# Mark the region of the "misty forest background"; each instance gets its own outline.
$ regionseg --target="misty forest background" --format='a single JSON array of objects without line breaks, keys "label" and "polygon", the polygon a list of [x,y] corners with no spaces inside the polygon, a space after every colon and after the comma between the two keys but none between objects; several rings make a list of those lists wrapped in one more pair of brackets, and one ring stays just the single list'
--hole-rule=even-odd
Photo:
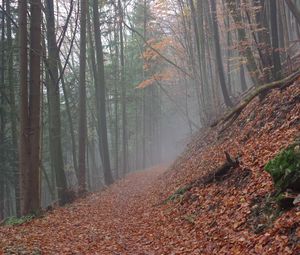
[{"label": "misty forest background", "polygon": [[64,205],[87,191],[96,191],[121,178],[131,171],[145,169],[154,165],[171,162],[182,150],[192,134],[201,128],[210,126],[246,94],[257,89],[261,86],[283,78],[294,72],[298,64],[300,29],[300,1],[292,0],[134,0],[67,0],[1,0],[0,9],[0,220],[11,215],[23,215],[35,212],[52,204]]}]

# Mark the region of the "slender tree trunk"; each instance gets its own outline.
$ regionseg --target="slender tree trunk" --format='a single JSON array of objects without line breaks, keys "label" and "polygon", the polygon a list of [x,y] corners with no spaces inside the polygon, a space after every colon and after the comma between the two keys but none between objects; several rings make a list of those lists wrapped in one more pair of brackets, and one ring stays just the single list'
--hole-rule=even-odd
[{"label": "slender tree trunk", "polygon": [[5,212],[5,193],[4,195],[5,185],[4,180],[1,179],[0,184],[0,221],[2,221],[4,219],[5,215],[4,210]]},{"label": "slender tree trunk", "polygon": [[[2,109],[0,112],[0,161],[3,165],[7,161],[6,157],[5,146],[5,142],[6,120],[6,111],[4,110],[6,107],[5,96],[6,98],[5,79],[5,17],[6,16],[2,15],[1,20],[1,30],[0,59],[1,57],[0,64],[0,108]],[[5,179],[7,178],[1,178],[0,183],[0,219],[4,219],[5,202],[4,204],[5,198]],[[4,5],[4,1],[2,1],[3,6]]]},{"label": "slender tree trunk", "polygon": [[300,24],[300,11],[293,1],[291,0],[285,0],[286,3],[290,10],[294,16],[298,24],[299,26]]},{"label": "slender tree trunk", "polygon": [[99,95],[96,95],[96,101],[99,100],[100,102],[100,111],[97,117],[100,118],[100,130],[101,144],[103,155],[102,159],[104,171],[104,175],[105,183],[108,185],[113,183],[113,179],[111,171],[110,162],[110,158],[109,151],[107,134],[106,107],[105,89],[104,64],[104,60],[102,44],[101,36],[100,23],[98,4],[98,0],[93,0],[93,18],[94,24],[95,40],[97,60],[99,87]]},{"label": "slender tree trunk", "polygon": [[231,72],[231,67],[230,63],[231,59],[231,51],[232,41],[232,37],[230,29],[230,21],[229,14],[226,15],[225,25],[225,29],[228,30],[227,33],[227,62],[226,60],[227,68],[227,81],[229,94],[233,94],[233,84],[232,84],[234,80],[232,77]]},{"label": "slender tree trunk", "polygon": [[218,26],[216,8],[216,4],[215,0],[211,0],[211,8],[213,16],[213,25],[215,46],[216,62],[217,60],[218,74],[220,83],[224,99],[226,106],[230,107],[233,105],[229,97],[228,91],[226,85],[224,70],[222,58],[221,53],[220,45],[219,30]]},{"label": "slender tree trunk", "polygon": [[256,22],[258,25],[257,39],[258,46],[258,50],[262,64],[264,77],[262,79],[264,83],[270,82],[271,78],[271,68],[273,64],[273,62],[271,54],[271,43],[270,36],[267,19],[266,15],[265,0],[255,0],[254,3],[254,7],[258,9],[255,16]]},{"label": "slender tree trunk", "polygon": [[[214,71],[217,72],[217,69],[216,64],[212,64],[212,60],[214,53],[214,44],[213,39],[214,41],[213,35],[208,36],[206,41],[208,68],[210,79],[212,83],[211,89],[212,93],[212,98],[214,110],[215,114],[218,115],[220,108],[221,103],[219,86],[218,81],[218,76],[213,73]],[[208,1],[204,1],[203,7],[206,14],[205,19],[207,25],[208,23],[208,27],[209,31],[211,30],[213,26],[212,17],[213,16],[210,10],[209,2]]]},{"label": "slender tree trunk", "polygon": [[[145,169],[146,167],[146,145],[147,141],[146,132],[146,124],[147,126],[146,119],[146,97],[147,99],[146,91],[147,93],[146,89],[143,89],[142,102],[142,168]],[[144,11],[143,30],[143,36],[147,41],[147,2],[148,1],[144,0],[143,9],[144,7]],[[144,81],[145,79],[145,71],[143,67],[143,79]],[[145,60],[143,57],[143,65],[144,67],[145,61]]]},{"label": "slender tree trunk", "polygon": [[[87,10],[88,22],[88,29],[89,47],[89,51],[91,66],[92,66],[91,70],[91,74],[94,79],[95,92],[96,118],[95,116],[96,125],[96,129],[98,136],[98,145],[100,154],[101,162],[103,158],[102,140],[100,132],[101,126],[100,112],[101,112],[100,100],[96,100],[101,97],[100,96],[99,87],[99,77],[97,67],[95,54],[95,50],[92,33],[92,27],[90,13],[89,9]],[[103,166],[103,161],[102,163]]]},{"label": "slender tree trunk", "polygon": [[270,20],[271,18],[271,24],[272,44],[272,54],[274,63],[273,72],[273,76],[274,80],[280,80],[281,76],[281,63],[279,49],[279,40],[278,29],[277,10],[277,1],[275,0],[270,0],[270,11],[271,15]]},{"label": "slender tree trunk", "polygon": [[78,156],[79,162],[79,192],[86,192],[86,152],[87,144],[86,146],[87,136],[87,125],[86,102],[86,45],[86,28],[87,6],[87,0],[81,0],[81,8],[80,31],[80,82],[79,87],[80,85],[79,92],[79,158]]},{"label": "slender tree trunk", "polygon": [[237,32],[238,32],[239,50],[240,54],[247,60],[246,65],[250,74],[250,76],[254,85],[258,85],[260,84],[259,77],[258,68],[252,51],[250,46],[248,45],[244,46],[248,41],[247,35],[242,23],[243,22],[240,10],[240,0],[226,0],[226,2],[236,26],[238,27]]},{"label": "slender tree trunk", "polygon": [[289,39],[288,28],[286,12],[286,7],[284,2],[282,1],[280,1],[280,15],[282,22],[283,26],[283,30],[284,36],[285,46],[286,50],[288,50],[290,45]]},{"label": "slender tree trunk", "polygon": [[124,50],[123,29],[123,11],[122,7],[121,0],[118,0],[118,4],[120,19],[119,27],[120,41],[120,53],[121,75],[121,92],[122,114],[122,148],[123,170],[123,175],[125,176],[128,170],[128,141],[127,126],[126,101],[126,90],[125,71]]},{"label": "slender tree trunk", "polygon": [[[115,74],[114,83],[114,100],[115,120],[115,125],[114,129],[115,135],[115,141],[114,145],[115,149],[114,151],[115,155],[114,157],[115,161],[114,165],[116,174],[116,178],[119,178],[119,101],[118,96],[119,70],[119,49],[118,45],[119,39],[119,35],[117,27],[116,27],[118,23],[116,20],[114,29],[115,47],[115,61],[114,65],[115,71],[114,69]],[[117,14],[117,6],[115,6],[115,11]]]},{"label": "slender tree trunk", "polygon": [[[77,160],[76,149],[75,134],[72,116],[70,107],[69,92],[70,88],[69,87],[69,83],[68,86],[65,82],[64,77],[61,78],[61,82],[66,108],[67,118],[69,123],[69,127],[71,139],[72,153],[73,165],[78,179],[78,164]],[[61,61],[59,59],[59,70],[62,74],[63,69]]]},{"label": "slender tree trunk", "polygon": [[240,64],[239,71],[240,77],[240,81],[242,92],[246,91],[247,89],[247,84],[245,76],[245,72],[244,65]]},{"label": "slender tree trunk", "polygon": [[137,89],[135,92],[135,170],[138,170],[139,168],[139,158],[140,154],[139,149],[139,135],[140,131],[139,124],[139,105],[140,107],[139,100],[140,102],[139,96],[139,92]]},{"label": "slender tree trunk", "polygon": [[29,103],[28,107],[29,117],[28,121],[29,123],[29,161],[27,194],[23,209],[23,213],[26,214],[33,212],[37,212],[40,208],[40,132],[40,119],[41,113],[40,109],[41,89],[41,58],[42,54],[41,39],[41,30],[42,14],[41,12],[42,4],[40,0],[31,0],[30,11],[31,15],[30,24],[30,45],[29,82],[30,83],[29,90]]},{"label": "slender tree trunk", "polygon": [[211,88],[209,87],[208,76],[207,62],[206,53],[206,45],[207,36],[205,35],[204,16],[205,11],[204,4],[202,1],[196,1],[197,5],[198,21],[199,34],[201,55],[202,75],[202,84],[203,82],[204,90],[206,95],[204,99],[207,114],[205,115],[210,115],[209,111],[211,110],[212,106],[211,104],[212,98]]},{"label": "slender tree trunk", "polygon": [[[193,0],[189,0],[189,4],[191,9],[191,14],[192,18],[194,35],[195,39],[196,48],[197,56],[198,67],[199,69],[197,73],[196,69],[194,72],[194,66],[193,69],[195,79],[194,84],[195,82],[195,87],[197,95],[197,98],[199,110],[200,123],[204,124],[205,126],[205,122],[202,116],[204,114],[200,114],[205,110],[204,96],[203,81],[202,61],[200,60],[202,59],[200,47],[200,42],[198,25],[196,16],[196,12]],[[191,46],[190,50],[192,63],[194,62],[193,57],[194,59],[193,52],[194,50],[192,46]]]},{"label": "slender tree trunk", "polygon": [[11,4],[9,0],[6,0],[6,11],[8,15],[6,20],[7,26],[7,36],[8,58],[8,81],[9,87],[10,109],[10,118],[12,133],[12,142],[14,149],[13,154],[14,162],[15,160],[14,167],[14,177],[15,193],[15,197],[16,213],[19,217],[21,213],[20,210],[20,186],[19,182],[20,180],[18,164],[18,159],[17,150],[18,146],[17,139],[17,114],[15,98],[15,93],[13,73],[13,49],[12,32],[11,21],[9,17],[11,16]]},{"label": "slender tree trunk", "polygon": [[18,0],[19,18],[19,53],[20,87],[20,145],[19,152],[20,184],[21,195],[20,199],[21,209],[21,214],[28,214],[26,203],[28,200],[28,195],[27,191],[29,182],[28,178],[29,164],[29,142],[28,138],[29,132],[28,100],[28,85],[27,81],[28,73],[28,61],[27,38],[28,34],[27,27],[27,0]]},{"label": "slender tree trunk", "polygon": [[53,0],[46,0],[46,7],[47,29],[48,53],[48,63],[49,83],[48,87],[49,99],[49,110],[50,114],[49,118],[50,132],[50,149],[51,163],[55,173],[59,204],[62,205],[68,202],[67,182],[64,170],[64,166],[62,150],[61,135],[61,128],[60,105],[60,94],[58,77],[58,73],[59,55],[57,46],[56,41],[55,29],[54,8]]}]

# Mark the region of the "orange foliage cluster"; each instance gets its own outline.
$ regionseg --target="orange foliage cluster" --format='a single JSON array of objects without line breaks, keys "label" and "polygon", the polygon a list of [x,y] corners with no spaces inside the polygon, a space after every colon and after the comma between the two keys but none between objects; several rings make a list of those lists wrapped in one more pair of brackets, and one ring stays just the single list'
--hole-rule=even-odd
[{"label": "orange foliage cluster", "polygon": [[[152,254],[156,255],[183,254],[189,255],[194,254],[264,254],[268,255],[281,254],[300,254],[300,207],[295,208],[281,215],[275,222],[259,233],[255,233],[253,220],[250,216],[256,205],[252,202],[271,193],[274,189],[270,176],[263,171],[264,165],[279,151],[293,141],[300,133],[300,80],[282,92],[273,90],[262,103],[254,99],[234,123],[220,134],[221,126],[207,130],[203,130],[195,137],[184,154],[165,173],[163,166],[151,170],[132,174],[100,193],[91,195],[63,208],[59,208],[34,221],[18,227],[0,227],[0,250],[9,254],[21,250],[27,252],[40,251],[44,254],[99,254],[103,255],[116,254]],[[178,200],[162,203],[166,198],[180,188],[194,180],[205,176],[225,161],[224,150],[234,156],[241,155],[241,165],[230,176],[220,183],[203,184],[193,188]]]},{"label": "orange foliage cluster", "polygon": [[143,52],[143,58],[146,62],[149,61],[155,61],[160,56],[156,53],[158,52],[153,51],[153,49],[157,50],[157,51],[162,53],[168,49],[173,43],[173,39],[170,37],[165,37],[159,40],[153,39],[148,40],[147,43],[154,49],[148,48]]},{"label": "orange foliage cluster", "polygon": [[148,79],[141,82],[137,87],[139,89],[143,89],[154,84],[157,81],[166,83],[167,82],[173,81],[177,78],[179,78],[178,76],[178,72],[173,68],[167,68],[158,74],[154,74],[153,76]]}]

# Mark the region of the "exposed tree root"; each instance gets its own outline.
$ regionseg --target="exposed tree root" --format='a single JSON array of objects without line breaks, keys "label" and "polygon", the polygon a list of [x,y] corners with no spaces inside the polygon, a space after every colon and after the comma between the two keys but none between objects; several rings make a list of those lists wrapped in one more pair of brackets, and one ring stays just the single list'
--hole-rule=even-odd
[{"label": "exposed tree root", "polygon": [[180,188],[177,190],[165,200],[163,202],[164,204],[170,202],[168,201],[173,201],[179,198],[184,200],[184,195],[193,188],[199,186],[203,184],[205,185],[210,183],[222,181],[229,173],[230,170],[239,166],[239,159],[238,157],[234,159],[226,152],[225,151],[226,161],[225,163],[224,163],[212,172],[205,176],[199,179],[193,181],[185,186]]},{"label": "exposed tree root", "polygon": [[298,69],[298,70],[289,76],[281,80],[272,82],[261,86],[254,90],[253,92],[246,96],[246,98],[244,99],[227,114],[217,121],[210,126],[213,127],[219,125],[217,124],[223,123],[227,121],[232,118],[235,120],[247,105],[256,97],[262,94],[264,94],[273,89],[280,88],[280,89],[284,89],[288,86],[290,85],[299,77],[300,73],[300,69]]}]

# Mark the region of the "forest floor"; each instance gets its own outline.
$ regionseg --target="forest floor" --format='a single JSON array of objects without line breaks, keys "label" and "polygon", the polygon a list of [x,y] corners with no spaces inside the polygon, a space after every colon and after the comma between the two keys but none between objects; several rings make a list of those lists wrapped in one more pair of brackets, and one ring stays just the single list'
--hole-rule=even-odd
[{"label": "forest floor", "polygon": [[[91,194],[67,206],[53,210],[30,222],[15,227],[4,226],[0,228],[0,250],[5,254],[92,254],[111,255],[115,254],[150,255],[167,255],[252,254],[262,255],[287,254],[300,255],[300,207],[295,207],[289,211],[279,213],[270,197],[275,188],[270,177],[263,169],[266,163],[280,151],[294,141],[300,134],[300,78],[293,84],[282,91],[274,89],[261,103],[257,97],[247,106],[235,121],[204,130],[195,135],[185,152],[169,167],[160,166],[141,172],[133,173],[100,193]],[[220,179],[213,178],[209,183],[205,181],[212,172],[225,162],[224,150],[234,157],[240,156],[240,164]],[[197,183],[190,189],[185,188],[192,182]]]},{"label": "forest floor", "polygon": [[152,195],[153,189],[156,179],[165,169],[164,167],[157,167],[148,171],[131,174],[125,179],[118,182],[99,194],[93,194],[72,204],[68,205],[63,208],[59,208],[47,214],[43,217],[17,227],[10,227],[0,231],[0,246],[5,254],[31,254],[39,254],[42,250],[42,254],[155,254],[151,245],[153,241],[159,233],[159,229],[156,229],[157,224],[152,216],[155,209],[155,199]]}]

